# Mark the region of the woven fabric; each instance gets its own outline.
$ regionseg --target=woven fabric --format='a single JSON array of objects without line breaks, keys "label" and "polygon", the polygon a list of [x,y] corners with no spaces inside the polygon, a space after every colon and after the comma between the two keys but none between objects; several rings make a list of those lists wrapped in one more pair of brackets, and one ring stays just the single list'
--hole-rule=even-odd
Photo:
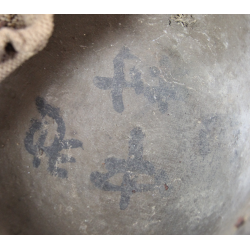
[{"label": "woven fabric", "polygon": [[54,24],[53,23],[53,15],[49,14],[39,15],[10,15],[12,14],[6,15],[0,14],[0,82],[25,61],[37,53],[45,47],[52,33]]}]

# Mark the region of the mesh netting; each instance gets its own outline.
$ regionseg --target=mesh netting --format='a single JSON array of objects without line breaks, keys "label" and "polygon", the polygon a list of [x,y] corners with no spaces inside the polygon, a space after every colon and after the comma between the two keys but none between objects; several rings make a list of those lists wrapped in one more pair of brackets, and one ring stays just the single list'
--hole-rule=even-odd
[{"label": "mesh netting", "polygon": [[19,66],[26,60],[41,50],[46,46],[48,40],[52,33],[53,29],[53,15],[48,14],[42,15],[28,15],[0,14],[0,82]]}]

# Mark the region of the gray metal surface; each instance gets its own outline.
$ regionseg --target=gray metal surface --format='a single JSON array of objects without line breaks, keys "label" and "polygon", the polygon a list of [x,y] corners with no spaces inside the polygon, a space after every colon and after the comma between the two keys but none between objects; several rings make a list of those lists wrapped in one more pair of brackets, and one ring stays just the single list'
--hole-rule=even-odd
[{"label": "gray metal surface", "polygon": [[194,15],[181,25],[169,15],[55,15],[55,30],[46,48],[24,64],[0,84],[0,233],[6,234],[237,234],[235,224],[239,215],[248,219],[250,186],[249,125],[249,64],[250,20],[248,15]]}]

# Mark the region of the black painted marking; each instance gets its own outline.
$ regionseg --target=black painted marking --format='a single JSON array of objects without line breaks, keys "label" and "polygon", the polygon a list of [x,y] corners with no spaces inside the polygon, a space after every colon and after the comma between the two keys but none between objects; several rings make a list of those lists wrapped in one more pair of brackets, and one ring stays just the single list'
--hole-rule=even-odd
[{"label": "black painted marking", "polygon": [[[39,157],[41,155],[44,153],[49,158],[48,165],[48,171],[53,175],[63,178],[67,178],[67,170],[62,168],[56,167],[56,164],[60,159],[61,163],[72,162],[76,162],[75,157],[70,157],[70,158],[63,154],[58,153],[63,149],[75,148],[82,147],[82,142],[76,139],[64,140],[65,132],[65,124],[62,118],[60,117],[58,108],[55,108],[45,102],[44,98],[38,97],[36,99],[36,106],[43,119],[47,115],[53,119],[57,124],[57,133],[51,146],[45,147],[44,145],[48,132],[46,129],[42,131],[42,122],[36,120],[32,120],[32,124],[29,130],[26,134],[24,141],[25,147],[28,152],[34,156],[33,163],[33,167],[38,168],[41,161]],[[41,133],[36,144],[34,144],[34,135],[40,129]]]},{"label": "black painted marking", "polygon": [[161,78],[159,69],[156,67],[150,67],[150,73],[151,77],[155,77],[159,78],[159,86],[153,87],[144,87],[144,84],[142,80],[140,71],[133,67],[130,69],[130,73],[131,81],[129,82],[125,80],[125,75],[123,71],[124,67],[124,59],[137,59],[137,57],[131,54],[128,48],[123,47],[113,61],[114,67],[114,77],[112,78],[96,76],[93,81],[96,87],[103,90],[111,90],[112,96],[113,107],[118,113],[122,113],[124,110],[123,98],[122,94],[124,88],[134,88],[136,95],[144,94],[150,103],[158,103],[158,108],[161,113],[165,113],[168,109],[168,105],[167,101],[170,99],[176,99],[177,94],[175,89],[168,86],[166,86],[166,81]]},{"label": "black painted marking", "polygon": [[[114,157],[109,158],[105,159],[105,166],[108,172],[106,173],[92,172],[89,179],[93,182],[96,187],[105,191],[117,191],[121,192],[120,207],[121,210],[124,210],[128,207],[131,195],[138,192],[143,192],[150,191],[154,190],[158,188],[160,192],[166,191],[165,188],[166,179],[167,177],[165,171],[161,170],[155,170],[154,166],[150,162],[143,160],[143,143],[144,135],[141,128],[137,127],[132,130],[130,134],[131,138],[129,142],[129,156],[127,160],[122,159],[118,159]],[[154,183],[146,184],[139,184],[136,180],[138,176],[135,174],[145,174],[154,177]],[[123,180],[121,186],[115,185],[109,182],[109,178],[119,173],[123,173]],[[136,177],[132,177],[133,174]]]},{"label": "black painted marking", "polygon": [[[113,78],[101,77],[98,76],[94,78],[94,84],[99,88],[104,90],[111,89],[113,105],[114,109],[119,113],[122,113],[124,109],[123,99],[122,94],[124,88],[133,87],[135,88],[136,92],[136,93],[140,93],[140,88],[142,84],[143,87],[143,83],[140,82],[140,75],[136,74],[133,79],[133,84],[131,84],[127,83],[125,79],[125,75],[123,71],[124,65],[124,60],[127,59],[136,59],[136,57],[130,53],[129,49],[125,47],[123,47],[123,48],[118,55],[114,58],[113,62],[114,66],[114,74]],[[131,75],[133,72],[132,71],[131,69]]]}]

